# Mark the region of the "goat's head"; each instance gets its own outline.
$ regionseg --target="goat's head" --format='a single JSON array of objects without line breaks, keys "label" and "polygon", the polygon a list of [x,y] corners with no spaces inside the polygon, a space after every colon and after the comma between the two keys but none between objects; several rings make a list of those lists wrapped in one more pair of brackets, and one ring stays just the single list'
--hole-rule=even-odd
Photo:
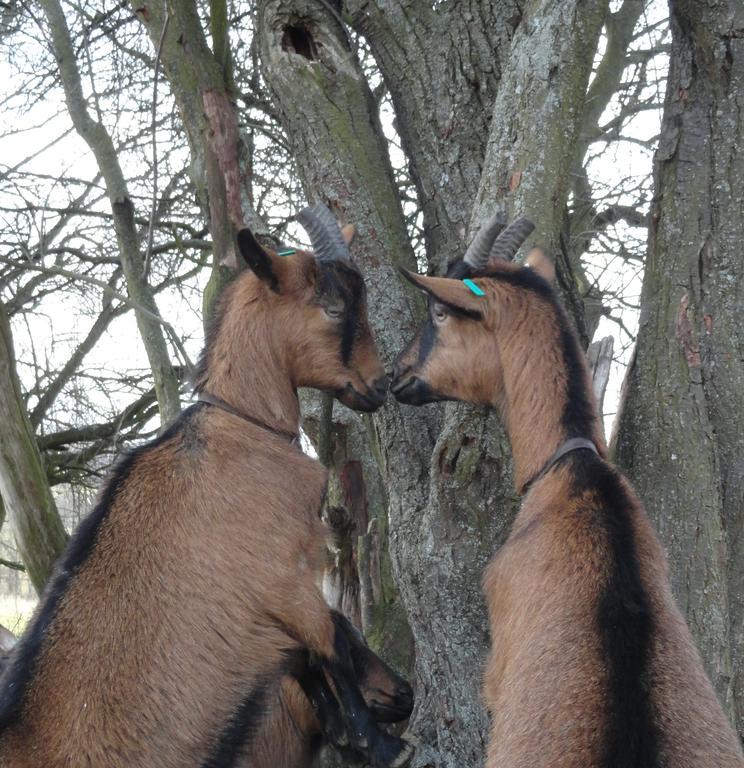
[{"label": "goat's head", "polygon": [[375,720],[379,722],[398,722],[409,717],[412,711],[414,702],[413,691],[409,683],[391,668],[369,648],[362,634],[344,616],[336,613],[336,624],[344,633],[348,641],[352,663],[362,695]]},{"label": "goat's head", "polygon": [[315,388],[332,394],[350,408],[361,411],[375,411],[385,400],[388,383],[368,322],[365,284],[361,274],[352,260],[348,245],[353,235],[353,227],[340,228],[330,211],[322,203],[302,211],[298,218],[310,236],[314,253],[295,249],[283,255],[262,246],[248,229],[241,230],[238,236],[239,250],[254,275],[249,278],[256,283],[252,299],[265,302],[272,311],[272,341],[278,344],[294,385]]},{"label": "goat's head", "polygon": [[463,259],[450,264],[446,277],[430,277],[404,271],[404,275],[428,296],[428,317],[415,337],[397,357],[393,370],[392,391],[400,402],[417,405],[444,400],[457,400],[490,405],[498,404],[502,387],[501,354],[503,350],[499,337],[512,331],[511,320],[523,314],[525,297],[523,287],[527,285],[534,291],[547,293],[551,290],[545,280],[552,280],[552,265],[541,250],[535,249],[528,257],[525,268],[510,262],[534,227],[526,218],[516,219],[506,230],[504,215],[496,214],[478,233]]}]

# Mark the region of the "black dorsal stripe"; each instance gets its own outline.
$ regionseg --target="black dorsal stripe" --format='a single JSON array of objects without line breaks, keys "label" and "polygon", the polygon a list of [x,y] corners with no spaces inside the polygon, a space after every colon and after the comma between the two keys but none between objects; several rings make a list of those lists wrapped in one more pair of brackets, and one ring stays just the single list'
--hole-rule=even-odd
[{"label": "black dorsal stripe", "polygon": [[607,719],[602,745],[602,758],[599,764],[602,768],[659,768],[659,744],[650,692],[650,659],[654,628],[652,610],[641,578],[635,534],[630,514],[634,502],[629,497],[617,471],[594,454],[585,451],[573,454],[571,460],[574,489],[578,496],[588,495],[596,506],[588,510],[606,537],[609,554],[606,580],[597,605],[597,627],[601,639],[607,674]]},{"label": "black dorsal stripe", "polygon": [[250,691],[239,704],[219,735],[213,750],[203,763],[201,768],[234,768],[238,759],[251,744],[267,711],[267,702],[278,695],[278,686],[281,675],[286,671],[279,666],[273,673],[260,676],[253,684]]},{"label": "black dorsal stripe", "polygon": [[46,633],[53,620],[59,605],[77,573],[93,551],[99,530],[117,495],[126,482],[136,462],[148,452],[168,441],[178,434],[203,405],[197,404],[185,409],[170,428],[155,439],[125,454],[115,465],[99,501],[92,510],[81,522],[71,537],[55,568],[31,623],[14,649],[0,680],[0,732],[20,718],[25,694],[33,679],[34,671]]}]

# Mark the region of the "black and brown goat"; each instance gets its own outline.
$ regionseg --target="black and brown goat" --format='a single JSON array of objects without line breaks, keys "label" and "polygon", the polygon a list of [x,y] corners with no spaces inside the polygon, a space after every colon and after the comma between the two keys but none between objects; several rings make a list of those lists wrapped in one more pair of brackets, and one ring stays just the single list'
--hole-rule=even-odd
[{"label": "black and brown goat", "polygon": [[116,466],[95,508],[78,527],[23,638],[18,643],[0,683],[0,765],[15,768],[78,766],[172,768],[230,766],[251,735],[285,670],[298,673],[297,658],[307,651],[319,672],[311,695],[333,699],[328,717],[338,710],[341,721],[325,725],[345,733],[353,748],[365,749],[374,765],[396,764],[407,757],[409,745],[377,729],[355,683],[349,646],[317,587],[326,532],[318,516],[326,485],[326,470],[297,447],[299,410],[296,387],[307,386],[331,392],[353,408],[372,411],[384,401],[386,381],[368,325],[364,285],[337,224],[325,207],[305,209],[300,219],[311,236],[316,255],[301,250],[282,257],[262,247],[246,229],[237,237],[241,252],[251,268],[236,278],[223,294],[195,383],[203,401],[186,409],[177,422],[155,440],[129,454]]},{"label": "black and brown goat", "polygon": [[531,230],[522,219],[496,238],[504,223],[496,216],[480,232],[463,260],[452,264],[445,278],[409,274],[409,279],[428,295],[429,315],[421,331],[396,360],[392,390],[400,401],[416,405],[437,400],[461,400],[499,407],[512,444],[516,488],[524,497],[510,536],[488,566],[483,582],[490,616],[492,649],[485,676],[485,698],[493,719],[486,766],[496,768],[743,768],[742,749],[715,695],[689,631],[671,593],[664,551],[642,506],[626,479],[608,462],[586,363],[575,333],[549,285],[553,265],[538,251],[533,251],[526,266],[508,263]]},{"label": "black and brown goat", "polygon": [[[242,756],[236,760],[235,768],[310,768],[327,740],[323,725],[303,688],[306,683],[304,679],[286,675],[281,680],[279,696],[273,699],[256,733]],[[413,693],[409,684],[368,648],[363,636],[346,618],[334,612],[338,627],[346,636],[357,681],[364,699],[376,722],[397,723],[409,717],[413,707]],[[343,744],[334,744],[336,748],[346,754]],[[349,749],[351,760],[360,757]]]}]

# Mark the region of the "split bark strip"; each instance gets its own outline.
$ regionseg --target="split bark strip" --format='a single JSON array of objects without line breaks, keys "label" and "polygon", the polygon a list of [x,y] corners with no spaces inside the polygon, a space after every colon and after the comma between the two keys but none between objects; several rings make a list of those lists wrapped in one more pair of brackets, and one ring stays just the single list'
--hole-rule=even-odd
[{"label": "split bark strip", "polygon": [[33,586],[40,594],[51,572],[55,561],[65,545],[67,537],[52,496],[42,459],[26,411],[16,370],[15,356],[9,320],[4,308],[0,304],[0,422],[4,426],[0,447],[0,495],[7,510],[19,552]]},{"label": "split bark strip", "polygon": [[170,360],[166,340],[160,323],[153,318],[160,316],[150,287],[144,277],[143,261],[139,249],[139,240],[134,217],[134,209],[112,139],[104,126],[92,118],[87,107],[68,27],[59,0],[39,0],[48,21],[52,50],[58,63],[68,111],[77,132],[85,141],[93,153],[104,180],[111,205],[122,267],[131,299],[147,310],[135,309],[136,320],[152,371],[163,425],[172,421],[180,411],[178,380]]},{"label": "split bark strip", "polygon": [[600,413],[603,413],[603,404],[606,390],[609,380],[613,358],[614,340],[613,336],[609,336],[592,343],[589,347],[587,354],[592,374],[593,391],[595,396]]},{"label": "split bark strip", "polygon": [[[250,204],[250,195],[242,189],[249,183],[249,174],[241,172],[237,106],[233,98],[232,72],[227,33],[228,16],[224,0],[212,0],[209,5],[214,51],[209,48],[195,2],[191,0],[168,1],[170,23],[162,45],[161,58],[163,69],[176,102],[188,140],[191,154],[191,174],[202,209],[208,221],[213,243],[212,272],[203,297],[203,318],[206,326],[217,297],[238,266],[234,246],[234,229],[246,225],[259,235],[269,236],[268,229]],[[165,13],[159,2],[143,5],[140,0],[131,0],[130,5],[147,30],[153,45],[157,47]]]}]

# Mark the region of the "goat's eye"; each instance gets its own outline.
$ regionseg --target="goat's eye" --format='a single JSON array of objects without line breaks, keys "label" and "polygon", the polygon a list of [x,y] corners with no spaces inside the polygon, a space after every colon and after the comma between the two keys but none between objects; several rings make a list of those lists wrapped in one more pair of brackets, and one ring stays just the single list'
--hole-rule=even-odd
[{"label": "goat's eye", "polygon": [[336,320],[342,316],[344,307],[341,305],[334,305],[330,306],[325,306],[324,309],[329,318]]},{"label": "goat's eye", "polygon": [[445,308],[441,305],[435,304],[432,309],[433,317],[436,322],[441,323],[445,321],[447,317],[447,312]]}]

